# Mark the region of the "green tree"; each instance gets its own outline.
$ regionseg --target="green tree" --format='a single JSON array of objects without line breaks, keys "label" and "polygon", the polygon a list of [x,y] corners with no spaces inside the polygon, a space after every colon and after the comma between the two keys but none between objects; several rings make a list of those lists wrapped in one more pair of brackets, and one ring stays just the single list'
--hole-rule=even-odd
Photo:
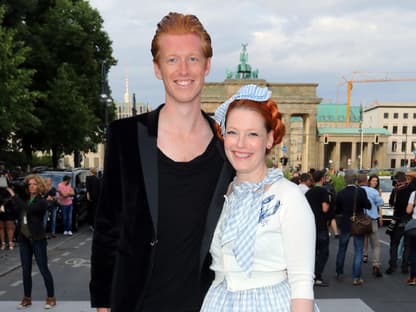
[{"label": "green tree", "polygon": [[[89,5],[88,1],[82,0],[49,0],[37,1],[7,0],[7,26],[15,28],[19,39],[25,42],[31,49],[24,66],[36,70],[30,89],[37,91],[44,96],[36,100],[34,113],[41,121],[41,125],[31,132],[18,133],[22,139],[22,147],[29,156],[33,150],[51,150],[59,155],[53,157],[54,161],[62,152],[61,142],[55,141],[58,137],[53,135],[54,128],[50,126],[52,121],[61,126],[68,123],[68,114],[56,114],[56,110],[63,112],[71,106],[78,117],[77,122],[68,127],[63,126],[62,131],[68,132],[64,137],[71,136],[71,140],[65,142],[64,151],[68,153],[79,150],[87,150],[93,145],[103,140],[103,134],[99,129],[104,129],[105,117],[105,108],[100,99],[101,69],[103,63],[107,72],[116,62],[112,55],[111,42],[107,34],[103,29],[103,21],[98,12]],[[72,135],[78,126],[83,135]],[[60,108],[52,107],[51,101]],[[110,120],[115,113],[110,111]],[[62,92],[66,87],[67,93]],[[82,113],[86,115],[81,118]]]},{"label": "green tree", "polygon": [[[39,119],[33,115],[34,107],[33,102],[37,96],[37,92],[30,91],[29,88],[34,71],[21,66],[25,62],[25,58],[29,51],[29,48],[25,47],[22,41],[15,41],[15,30],[5,28],[0,25],[0,150],[4,151],[10,149],[13,141],[17,139],[14,135],[18,130],[23,133],[35,130],[40,124]],[[4,13],[4,8],[0,5],[0,21],[3,21]]]},{"label": "green tree", "polygon": [[95,117],[82,94],[76,79],[76,73],[70,64],[62,64],[58,70],[57,76],[50,84],[47,100],[45,102],[45,106],[40,109],[39,113],[44,123],[43,129],[49,134],[43,139],[38,142],[43,141],[44,149],[52,149],[52,163],[56,166],[59,158],[64,153],[70,153],[76,150],[83,150],[87,141],[86,137],[96,123]]}]

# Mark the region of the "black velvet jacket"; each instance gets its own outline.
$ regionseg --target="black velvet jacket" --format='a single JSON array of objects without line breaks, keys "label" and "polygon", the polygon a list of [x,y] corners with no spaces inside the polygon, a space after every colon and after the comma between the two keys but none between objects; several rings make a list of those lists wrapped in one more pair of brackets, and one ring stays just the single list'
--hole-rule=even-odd
[{"label": "black velvet jacket", "polygon": [[29,204],[16,195],[13,199],[13,203],[12,205],[13,209],[13,213],[16,217],[18,221],[18,232],[19,238],[22,234],[21,231],[21,226],[23,221],[21,218],[24,209],[27,211],[27,223],[31,234],[33,239],[46,239],[45,227],[43,222],[45,213],[46,213],[48,205],[46,200],[41,196],[39,195],[35,197],[31,205],[27,205]]},{"label": "black velvet jacket", "polygon": [[[98,204],[92,249],[90,290],[92,307],[111,307],[113,312],[129,312],[140,311],[145,290],[149,280],[157,242],[158,201],[157,130],[160,106],[156,111],[113,122],[109,128],[106,151],[102,189]],[[200,270],[202,292],[207,291],[213,276],[209,268],[208,252],[217,221],[220,215],[226,190],[233,174],[233,170],[225,156],[222,142],[218,140],[217,145],[223,158],[223,164],[207,215],[205,230],[201,245]],[[206,116],[213,128],[213,120]]]}]

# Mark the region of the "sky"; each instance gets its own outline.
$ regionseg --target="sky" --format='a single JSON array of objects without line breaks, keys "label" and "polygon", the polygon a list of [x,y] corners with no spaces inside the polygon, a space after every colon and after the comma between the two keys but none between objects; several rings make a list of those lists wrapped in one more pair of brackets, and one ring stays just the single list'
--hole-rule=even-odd
[{"label": "sky", "polygon": [[102,0],[90,0],[90,5],[98,10],[104,21],[104,28],[112,41],[113,55],[119,63],[109,71],[109,82],[115,102],[123,102],[125,90],[125,77],[128,72],[130,100],[133,92],[137,101],[155,107],[164,102],[163,84],[154,76],[150,44],[158,22],[170,11],[196,15],[211,36],[214,52],[210,74],[206,78],[206,82],[221,82],[225,80],[227,70],[235,71],[239,61],[242,44],[247,44],[248,62],[252,68],[259,70],[259,78],[271,83],[318,83],[317,96],[325,103],[347,103],[346,80],[396,79],[389,82],[358,82],[353,84],[351,104],[367,106],[375,102],[416,102],[416,0],[274,0],[214,0],[172,1]]}]

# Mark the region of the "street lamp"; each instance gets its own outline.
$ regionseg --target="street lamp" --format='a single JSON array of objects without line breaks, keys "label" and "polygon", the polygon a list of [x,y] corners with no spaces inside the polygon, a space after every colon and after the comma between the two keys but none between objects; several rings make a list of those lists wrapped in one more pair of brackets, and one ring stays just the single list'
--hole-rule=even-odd
[{"label": "street lamp", "polygon": [[100,99],[104,106],[105,120],[104,119],[105,125],[105,133],[106,133],[108,126],[109,122],[108,113],[108,108],[112,103],[113,102],[109,95],[108,88],[107,74],[105,70],[105,65],[103,61],[101,64],[101,90]]}]

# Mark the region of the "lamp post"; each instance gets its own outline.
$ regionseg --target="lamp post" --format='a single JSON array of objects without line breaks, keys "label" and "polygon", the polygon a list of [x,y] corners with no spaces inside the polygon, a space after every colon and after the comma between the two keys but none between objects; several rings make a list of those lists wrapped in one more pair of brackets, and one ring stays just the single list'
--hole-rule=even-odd
[{"label": "lamp post", "polygon": [[101,101],[104,106],[104,115],[105,113],[104,119],[105,133],[106,133],[108,126],[109,122],[108,113],[108,106],[112,104],[112,100],[109,95],[107,76],[104,62],[102,62],[101,65],[101,93],[100,95]]}]

